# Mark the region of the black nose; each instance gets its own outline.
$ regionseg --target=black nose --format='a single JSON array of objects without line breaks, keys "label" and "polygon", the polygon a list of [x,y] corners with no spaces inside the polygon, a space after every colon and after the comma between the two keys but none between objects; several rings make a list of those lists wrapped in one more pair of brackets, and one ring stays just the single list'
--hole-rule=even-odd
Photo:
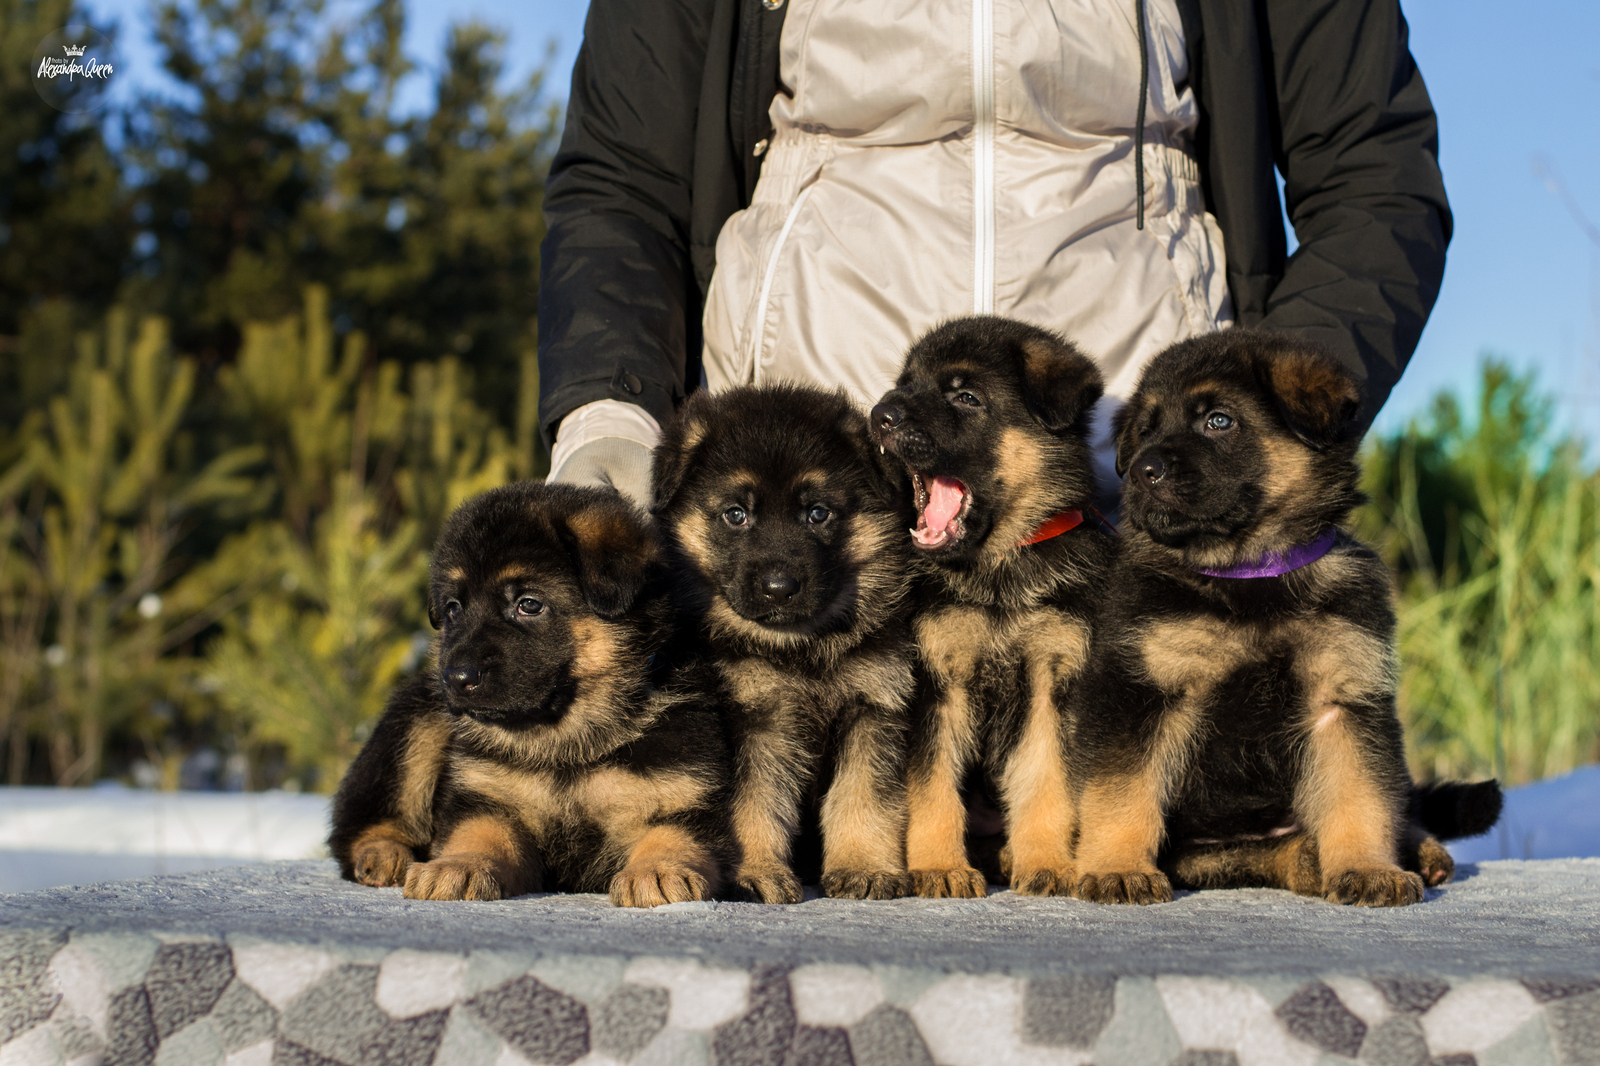
[{"label": "black nose", "polygon": [[889,403],[878,403],[871,410],[869,418],[873,426],[882,431],[890,431],[899,427],[904,422],[904,413],[897,407]]},{"label": "black nose", "polygon": [[445,674],[445,679],[452,691],[458,695],[463,695],[472,691],[481,683],[482,677],[480,670],[474,664],[463,664],[450,667]]},{"label": "black nose", "polygon": [[1166,474],[1166,468],[1159,456],[1149,455],[1138,464],[1138,470],[1151,485],[1160,481]]},{"label": "black nose", "polygon": [[787,601],[799,590],[800,584],[796,578],[786,573],[774,571],[768,573],[762,578],[760,587],[764,597],[775,603],[782,603]]}]

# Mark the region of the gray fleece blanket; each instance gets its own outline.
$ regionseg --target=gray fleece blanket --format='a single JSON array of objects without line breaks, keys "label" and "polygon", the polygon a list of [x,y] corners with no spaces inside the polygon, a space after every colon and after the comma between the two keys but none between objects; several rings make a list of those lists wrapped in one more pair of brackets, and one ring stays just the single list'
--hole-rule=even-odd
[{"label": "gray fleece blanket", "polygon": [[1005,1063],[1185,1064],[1551,1064],[1600,1063],[1600,859],[1469,865],[1417,907],[1360,911],[1270,891],[1188,893],[1161,907],[1123,908],[995,893],[985,900],[860,902],[814,899],[790,908],[704,902],[638,912],[613,909],[599,896],[532,896],[496,903],[415,902],[340,881],[331,862],[285,862],[0,897],[0,1063],[558,1063],[990,1066]]}]

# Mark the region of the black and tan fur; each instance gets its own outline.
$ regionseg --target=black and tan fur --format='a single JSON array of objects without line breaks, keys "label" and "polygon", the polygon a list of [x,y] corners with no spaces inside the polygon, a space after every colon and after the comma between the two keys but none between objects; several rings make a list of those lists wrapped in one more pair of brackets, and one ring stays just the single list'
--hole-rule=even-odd
[{"label": "black and tan fur", "polygon": [[1262,884],[1361,905],[1404,905],[1422,899],[1424,884],[1449,877],[1448,857],[1417,820],[1396,710],[1395,623],[1389,572],[1373,552],[1342,532],[1326,556],[1281,576],[1239,579],[1205,576],[1196,568],[1223,569],[1312,542],[1360,503],[1353,416],[1361,398],[1355,379],[1330,356],[1304,342],[1266,333],[1234,330],[1179,343],[1153,359],[1117,422],[1118,470],[1126,474],[1124,544],[1104,598],[1090,678],[1076,693],[1080,733],[1074,755],[1080,819],[1077,896],[1095,901],[1147,903],[1171,899],[1171,875],[1196,888]]},{"label": "black and tan fur", "polygon": [[[1116,546],[1093,522],[1038,543],[1023,544],[1050,516],[1088,506],[1094,490],[1086,433],[1089,411],[1103,392],[1100,374],[1091,361],[1055,334],[1016,321],[985,316],[954,320],[931,331],[912,348],[896,385],[871,412],[875,437],[911,474],[905,518],[924,532],[912,538],[922,555],[914,630],[925,677],[915,704],[908,784],[908,861],[918,894],[935,897],[985,895],[986,879],[970,862],[965,841],[968,817],[961,790],[973,775],[971,794],[1002,811],[1007,842],[1000,862],[1016,891],[1037,895],[1067,894],[1075,878],[1071,854],[1076,822],[1068,776],[1072,731],[1065,701],[1089,659],[1092,607]],[[927,532],[933,488],[959,481],[961,508],[947,526]]]},{"label": "black and tan fur", "polygon": [[755,899],[775,903],[799,902],[802,888],[792,860],[803,813],[815,811],[822,836],[821,890],[832,897],[889,898],[905,894],[903,775],[906,701],[910,690],[912,653],[902,610],[906,591],[903,537],[871,459],[864,420],[843,394],[783,385],[695,394],[665,431],[654,457],[655,508],[681,580],[682,602],[706,641],[717,669],[733,762],[731,816],[740,856],[735,880]]},{"label": "black and tan fur", "polygon": [[648,906],[710,897],[723,881],[730,854],[725,815],[726,752],[716,714],[697,696],[699,660],[675,641],[671,605],[655,538],[643,519],[610,491],[523,483],[491,491],[463,505],[450,519],[435,548],[430,577],[430,618],[439,628],[436,666],[400,687],[335,795],[331,847],[345,877],[368,885],[403,885],[405,897],[419,899],[497,899],[539,890],[606,891],[618,906]]}]

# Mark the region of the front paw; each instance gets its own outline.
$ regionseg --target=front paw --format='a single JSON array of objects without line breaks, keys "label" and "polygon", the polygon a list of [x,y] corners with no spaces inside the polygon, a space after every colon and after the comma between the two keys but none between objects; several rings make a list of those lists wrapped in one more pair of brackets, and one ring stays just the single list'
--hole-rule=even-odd
[{"label": "front paw", "polygon": [[909,871],[915,895],[927,898],[984,898],[987,894],[986,878],[976,869],[965,867],[952,869],[926,869]]},{"label": "front paw", "polygon": [[1043,896],[1072,896],[1077,877],[1071,868],[1045,868],[1017,869],[1012,872],[1010,883],[1012,890],[1020,895]]},{"label": "front paw", "polygon": [[625,869],[614,878],[609,889],[609,897],[614,906],[648,908],[671,903],[706,900],[710,898],[710,887],[706,877],[688,866],[667,863],[637,869],[630,867]]},{"label": "front paw", "polygon": [[1455,866],[1453,859],[1440,842],[1432,837],[1425,837],[1418,846],[1418,860],[1421,876],[1427,886],[1434,887],[1447,883],[1453,877]]},{"label": "front paw", "polygon": [[775,866],[743,868],[736,878],[737,883],[754,901],[772,904],[794,904],[802,901],[802,887],[797,877],[787,867]]},{"label": "front paw", "polygon": [[844,869],[824,872],[821,879],[821,889],[824,895],[833,898],[885,900],[899,898],[912,893],[912,877],[906,871],[882,870]]},{"label": "front paw", "polygon": [[1073,887],[1071,894],[1078,898],[1093,902],[1122,904],[1127,903],[1144,905],[1171,901],[1173,897],[1171,883],[1165,875],[1155,870],[1121,873],[1111,872],[1083,875]]},{"label": "front paw", "polygon": [[1329,875],[1324,884],[1324,897],[1329,901],[1342,904],[1377,907],[1410,905],[1421,901],[1424,894],[1423,879],[1416,874],[1403,871],[1399,867],[1387,865],[1343,870]]},{"label": "front paw", "polygon": [[352,860],[354,879],[361,884],[376,887],[388,887],[401,885],[405,882],[408,870],[414,864],[414,857],[410,848],[392,840],[374,840],[357,846],[353,851]]},{"label": "front paw", "polygon": [[492,901],[504,898],[503,886],[496,877],[490,860],[476,856],[455,856],[412,865],[406,875],[403,894],[405,898],[421,900],[473,900]]}]

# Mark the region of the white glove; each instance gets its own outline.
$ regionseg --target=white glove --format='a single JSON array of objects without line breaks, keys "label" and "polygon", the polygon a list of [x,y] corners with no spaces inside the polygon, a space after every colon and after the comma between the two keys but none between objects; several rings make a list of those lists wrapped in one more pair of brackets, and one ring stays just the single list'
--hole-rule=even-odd
[{"label": "white glove", "polygon": [[604,437],[581,444],[570,453],[560,467],[552,472],[547,480],[553,483],[614,488],[641,510],[648,511],[651,503],[651,464],[652,450],[641,442],[619,437]]},{"label": "white glove", "polygon": [[613,488],[638,507],[647,512],[652,502],[651,481],[651,451],[660,434],[659,423],[640,406],[604,399],[585,405],[568,414],[558,428],[548,482]]}]

